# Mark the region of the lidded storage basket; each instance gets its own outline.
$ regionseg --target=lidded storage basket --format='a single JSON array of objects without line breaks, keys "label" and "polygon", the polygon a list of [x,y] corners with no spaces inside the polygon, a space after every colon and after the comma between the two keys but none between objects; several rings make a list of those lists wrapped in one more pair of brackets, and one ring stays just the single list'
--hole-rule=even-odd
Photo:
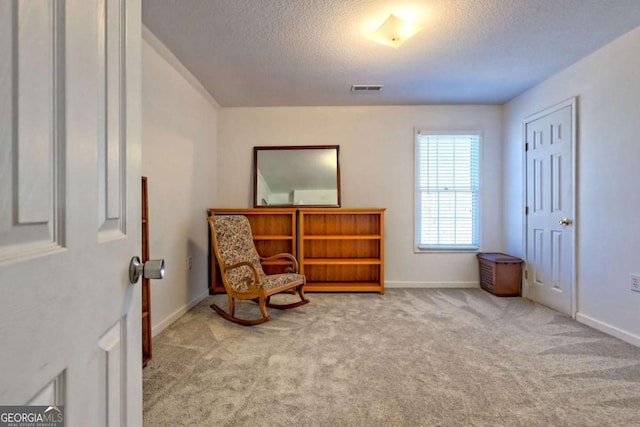
[{"label": "lidded storage basket", "polygon": [[497,296],[520,296],[521,287],[522,265],[524,261],[522,259],[501,253],[478,253],[477,256],[479,262],[480,280],[481,287]]}]

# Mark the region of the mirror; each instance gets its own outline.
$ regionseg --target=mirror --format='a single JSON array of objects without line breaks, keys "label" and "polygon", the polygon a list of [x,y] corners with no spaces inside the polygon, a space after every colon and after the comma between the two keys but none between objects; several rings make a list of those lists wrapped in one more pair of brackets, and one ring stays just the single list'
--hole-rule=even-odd
[{"label": "mirror", "polygon": [[254,147],[254,207],[283,206],[293,206],[340,207],[340,189],[339,146],[335,145],[327,146],[282,146]]}]

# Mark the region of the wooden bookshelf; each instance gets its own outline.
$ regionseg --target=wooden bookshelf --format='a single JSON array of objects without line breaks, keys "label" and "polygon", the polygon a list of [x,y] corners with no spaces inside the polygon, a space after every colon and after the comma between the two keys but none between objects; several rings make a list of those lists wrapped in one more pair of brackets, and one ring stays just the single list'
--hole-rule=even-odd
[{"label": "wooden bookshelf", "polygon": [[307,278],[306,292],[375,292],[384,293],[384,209],[311,208],[299,209],[299,259],[301,271]]},{"label": "wooden bookshelf", "polygon": [[[144,367],[150,361],[152,356],[151,333],[150,280],[143,277],[142,280],[142,354],[143,358],[142,362]],[[141,186],[141,211],[142,215],[141,219],[142,241],[142,263],[149,261],[149,225],[148,202],[148,186],[147,177],[142,177]]]},{"label": "wooden bookshelf", "polygon": [[[306,292],[375,292],[384,293],[384,209],[310,208],[255,208],[253,209],[208,209],[208,215],[245,215],[248,219],[252,230],[254,242],[260,255],[266,257],[285,252],[296,255],[300,265],[300,272],[307,277]],[[225,292],[214,255],[210,250],[210,290],[212,294]],[[276,261],[262,264],[266,274],[282,273],[289,263],[284,261]]]}]

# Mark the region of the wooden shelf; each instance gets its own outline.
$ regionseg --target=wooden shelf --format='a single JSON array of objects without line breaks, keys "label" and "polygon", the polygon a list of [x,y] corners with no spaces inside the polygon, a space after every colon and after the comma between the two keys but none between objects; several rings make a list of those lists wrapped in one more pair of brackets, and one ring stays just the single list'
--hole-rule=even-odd
[{"label": "wooden shelf", "polygon": [[291,261],[283,260],[271,260],[267,261],[263,261],[262,264],[263,266],[268,265],[274,265],[287,266],[291,266]]},{"label": "wooden shelf", "polygon": [[382,260],[378,258],[305,258],[303,262],[307,265],[378,265],[382,264]]},{"label": "wooden shelf", "polygon": [[253,235],[253,240],[291,240],[295,239],[295,236],[287,235]]},{"label": "wooden shelf", "polygon": [[306,235],[302,238],[305,240],[377,240],[383,237],[380,235]]},{"label": "wooden shelf", "polygon": [[[208,215],[245,215],[248,219],[251,227],[256,248],[261,256],[268,257],[282,252],[294,254],[298,259],[301,273],[307,276],[306,292],[373,292],[384,293],[384,209],[308,208],[257,208],[255,209],[208,209]],[[214,256],[210,250],[210,293],[223,293],[224,290]],[[278,260],[264,262],[263,267],[267,274],[284,272],[289,262]]]},{"label": "wooden shelf", "polygon": [[[151,360],[152,356],[151,333],[150,280],[142,277],[142,354],[143,358],[142,362],[144,366]],[[141,216],[142,248],[141,259],[143,263],[149,260],[149,225],[148,202],[148,186],[147,177],[142,177],[141,184]]]},{"label": "wooden shelf", "polygon": [[310,292],[375,292],[384,293],[384,209],[349,209],[301,208],[299,212],[299,232],[300,236],[299,259],[301,271],[307,278],[306,290]]},{"label": "wooden shelf", "polygon": [[305,286],[305,290],[312,292],[380,292],[380,282],[312,282],[314,283],[309,283]]}]

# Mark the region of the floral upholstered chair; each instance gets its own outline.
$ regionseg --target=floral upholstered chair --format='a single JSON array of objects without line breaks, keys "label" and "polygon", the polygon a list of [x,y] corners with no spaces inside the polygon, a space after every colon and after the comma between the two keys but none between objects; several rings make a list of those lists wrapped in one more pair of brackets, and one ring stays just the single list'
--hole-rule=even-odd
[{"label": "floral upholstered chair", "polygon": [[[304,296],[305,276],[298,273],[298,263],[294,255],[284,253],[265,258],[258,254],[254,244],[249,221],[244,215],[213,215],[208,218],[211,234],[212,248],[219,264],[223,284],[228,297],[229,311],[225,311],[215,304],[210,305],[220,316],[232,322],[247,326],[263,323],[271,319],[267,313],[266,308],[286,309],[298,307],[309,302]],[[241,319],[235,316],[235,299],[242,300],[252,300],[258,303],[263,318],[251,320]],[[284,258],[292,263],[285,273],[266,275],[260,262]],[[283,305],[270,303],[271,295],[289,290],[298,294],[301,300],[297,302]]]}]

